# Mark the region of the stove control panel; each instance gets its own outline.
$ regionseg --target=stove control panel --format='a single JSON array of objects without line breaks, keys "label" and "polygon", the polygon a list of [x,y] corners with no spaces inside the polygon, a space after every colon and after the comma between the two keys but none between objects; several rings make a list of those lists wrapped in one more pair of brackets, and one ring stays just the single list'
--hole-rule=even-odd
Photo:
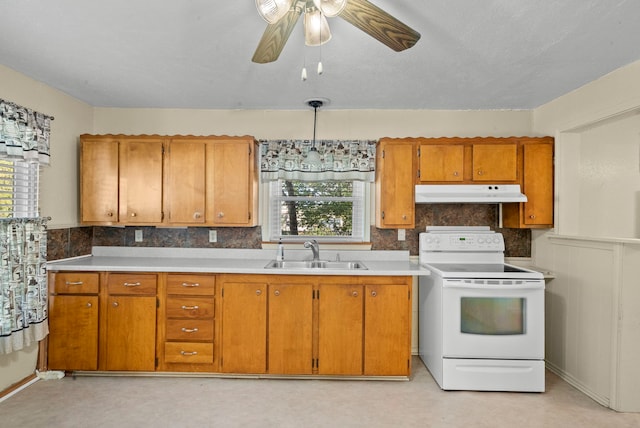
[{"label": "stove control panel", "polygon": [[457,252],[462,251],[485,252],[503,252],[505,248],[503,236],[501,233],[489,232],[483,232],[479,233],[420,233],[420,251],[439,252]]}]

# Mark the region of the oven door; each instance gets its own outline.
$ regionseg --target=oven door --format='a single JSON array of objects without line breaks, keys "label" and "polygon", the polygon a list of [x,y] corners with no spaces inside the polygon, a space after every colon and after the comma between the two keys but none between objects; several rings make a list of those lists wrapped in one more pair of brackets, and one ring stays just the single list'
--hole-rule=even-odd
[{"label": "oven door", "polygon": [[448,358],[526,359],[544,359],[544,280],[496,279],[443,279],[443,357]]}]

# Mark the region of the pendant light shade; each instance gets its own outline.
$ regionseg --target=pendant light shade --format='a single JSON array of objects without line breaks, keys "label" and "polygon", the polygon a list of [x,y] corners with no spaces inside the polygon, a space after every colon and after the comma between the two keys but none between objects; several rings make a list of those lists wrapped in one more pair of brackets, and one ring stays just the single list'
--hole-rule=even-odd
[{"label": "pendant light shade", "polygon": [[346,6],[347,0],[313,0],[313,2],[318,9],[327,17],[334,17],[338,15],[344,8]]},{"label": "pendant light shade", "polygon": [[331,34],[328,23],[324,15],[316,8],[306,9],[304,18],[305,44],[309,46],[318,46],[328,42],[331,38]]},{"label": "pendant light shade", "polygon": [[294,0],[256,0],[256,6],[258,11],[260,15],[264,20],[270,24],[274,24],[278,21],[289,11]]}]

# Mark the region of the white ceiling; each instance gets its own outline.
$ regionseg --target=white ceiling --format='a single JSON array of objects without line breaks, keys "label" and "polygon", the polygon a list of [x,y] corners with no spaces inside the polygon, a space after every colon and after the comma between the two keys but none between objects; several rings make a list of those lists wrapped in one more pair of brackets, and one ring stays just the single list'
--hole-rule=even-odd
[{"label": "white ceiling", "polygon": [[[304,47],[301,20],[297,25],[278,61],[268,64],[254,64],[250,59],[267,24],[258,16],[253,0],[192,0],[170,1],[146,0],[0,0],[0,63],[97,107],[244,109],[304,109],[307,98],[329,98],[331,109],[532,109],[640,58],[640,0],[370,0],[423,35],[414,47],[398,54],[340,18],[329,18],[333,39],[320,48]],[[319,76],[314,72],[320,53],[325,72]],[[299,78],[305,60],[310,73],[305,83]]]}]

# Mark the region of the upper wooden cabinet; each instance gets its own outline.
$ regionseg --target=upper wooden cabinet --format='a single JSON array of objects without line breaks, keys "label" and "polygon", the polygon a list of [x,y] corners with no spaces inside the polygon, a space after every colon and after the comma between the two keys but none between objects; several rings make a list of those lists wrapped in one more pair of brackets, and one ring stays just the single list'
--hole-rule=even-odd
[{"label": "upper wooden cabinet", "polygon": [[376,228],[413,228],[415,224],[415,206],[414,189],[415,179],[413,155],[414,151],[414,142],[410,140],[381,139],[377,147],[376,154],[377,159],[376,166]]},{"label": "upper wooden cabinet", "polygon": [[104,135],[81,135],[81,221],[86,224],[103,225],[154,225],[253,226],[257,224],[257,143],[253,137],[182,137]]},{"label": "upper wooden cabinet", "polygon": [[182,139],[170,139],[167,144],[167,149],[165,158],[164,189],[167,222],[174,224],[205,224],[205,182],[206,160],[206,141],[202,140]]},{"label": "upper wooden cabinet", "polygon": [[158,138],[141,138],[131,139],[127,138],[120,141],[119,164],[119,223],[137,225],[161,223],[163,218],[162,197],[163,157],[163,140]]},{"label": "upper wooden cabinet", "polygon": [[80,165],[81,186],[80,190],[81,222],[89,224],[115,224],[119,222],[118,195],[119,181],[118,183],[119,145],[117,139],[87,136],[81,140]]},{"label": "upper wooden cabinet", "polygon": [[253,226],[257,224],[258,199],[257,190],[258,185],[256,156],[257,144],[252,138],[234,138],[222,137],[207,145],[207,174],[206,178],[207,188],[207,223],[218,226]]},{"label": "upper wooden cabinet", "polygon": [[489,183],[518,183],[519,179],[518,170],[518,142],[511,138],[491,138],[424,138],[414,139],[417,146],[418,162],[417,184],[422,184]]},{"label": "upper wooden cabinet", "polygon": [[503,226],[511,228],[553,228],[553,217],[554,195],[553,188],[554,166],[554,146],[552,138],[543,138],[541,139],[525,139],[521,141],[523,154],[522,175],[522,190],[528,198],[528,202],[503,204]]}]

